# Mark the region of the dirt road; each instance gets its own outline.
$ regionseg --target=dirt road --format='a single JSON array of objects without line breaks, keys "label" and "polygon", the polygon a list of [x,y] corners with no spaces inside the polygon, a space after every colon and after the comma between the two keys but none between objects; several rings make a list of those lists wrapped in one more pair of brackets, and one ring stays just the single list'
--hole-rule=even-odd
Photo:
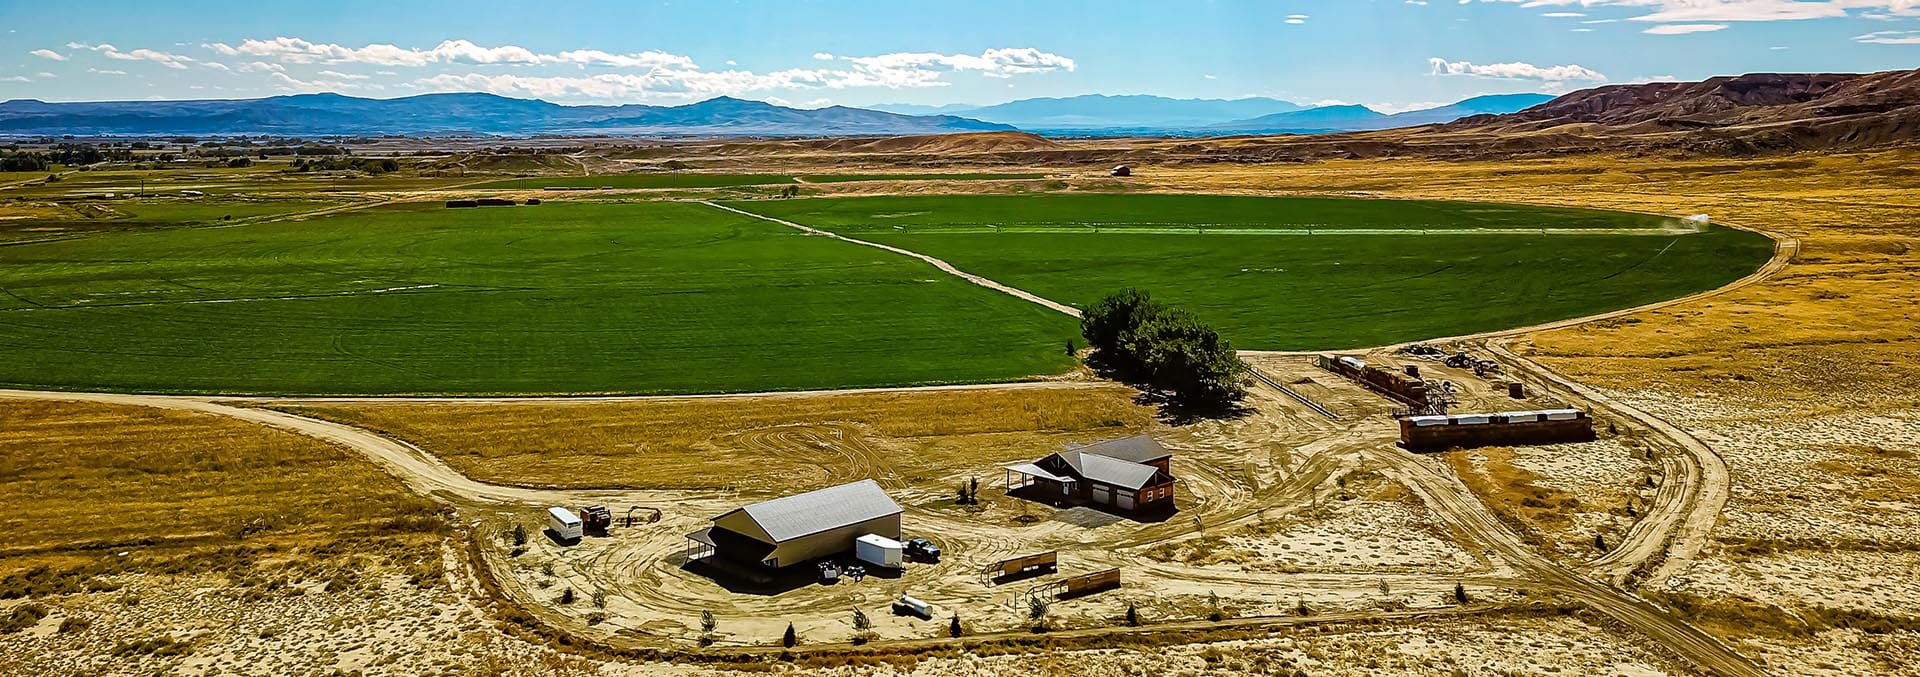
[{"label": "dirt road", "polygon": [[1645,579],[1649,582],[1662,581],[1702,550],[1728,501],[1731,481],[1726,462],[1695,436],[1657,417],[1638,410],[1510,351],[1501,341],[1491,341],[1485,346],[1503,361],[1538,379],[1592,404],[1597,408],[1633,421],[1664,437],[1678,453],[1662,456],[1664,479],[1648,509],[1612,550],[1582,568],[1619,586],[1644,563],[1665,555],[1665,561]]},{"label": "dirt road", "polygon": [[1460,533],[1495,552],[1526,578],[1540,583],[1544,588],[1574,599],[1655,640],[1700,667],[1722,675],[1764,675],[1758,667],[1710,635],[1679,620],[1650,603],[1566,569],[1541,556],[1506,528],[1456,476],[1430,465],[1427,460],[1395,447],[1374,447],[1369,456],[1389,468],[1389,474],[1420,496],[1439,516]]},{"label": "dirt road", "polygon": [[92,393],[71,393],[0,390],[0,399],[34,399],[106,403],[198,412],[234,418],[315,438],[358,452],[378,464],[420,494],[445,499],[453,497],[480,503],[564,504],[573,497],[564,492],[493,485],[469,479],[429,454],[411,445],[350,426],[264,409],[247,408],[193,397]]}]

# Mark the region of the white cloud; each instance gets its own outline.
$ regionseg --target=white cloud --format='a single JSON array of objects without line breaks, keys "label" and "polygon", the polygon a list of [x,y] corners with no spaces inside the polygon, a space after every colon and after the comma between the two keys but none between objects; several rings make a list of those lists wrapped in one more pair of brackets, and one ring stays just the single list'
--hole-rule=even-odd
[{"label": "white cloud", "polygon": [[35,49],[28,54],[56,61],[67,61],[69,57],[49,49]]},{"label": "white cloud", "polygon": [[105,75],[127,75],[127,72],[122,70],[89,68],[87,72],[91,73]]},{"label": "white cloud", "polygon": [[833,54],[825,52],[816,52],[812,54],[812,58],[816,60],[831,61],[836,58]]},{"label": "white cloud", "polygon": [[[1852,40],[1861,43],[1897,45],[1920,45],[1920,31],[1880,31],[1856,36]],[[1777,47],[1773,49],[1785,49]]]},{"label": "white cloud", "polygon": [[142,48],[123,53],[113,45],[104,43],[96,45],[72,42],[66,45],[71,49],[82,49],[98,52],[111,59],[134,61],[141,60],[155,62],[173,69],[184,69],[195,60],[189,57]]},{"label": "white cloud", "polygon": [[371,77],[363,74],[352,74],[329,70],[323,70],[316,73],[318,75],[337,80],[365,80]]},{"label": "white cloud", "polygon": [[1728,24],[1662,24],[1646,28],[1642,33],[1657,35],[1679,35],[1719,31],[1728,28]]},{"label": "white cloud", "polygon": [[1548,82],[1587,81],[1605,81],[1607,76],[1580,65],[1539,66],[1522,62],[1487,64],[1476,64],[1466,61],[1451,61],[1438,57],[1434,57],[1429,60],[1432,75],[1445,76],[1463,76],[1498,79],[1523,80],[1538,80]]},{"label": "white cloud", "polygon": [[596,50],[572,50],[551,54],[540,54],[523,47],[511,45],[484,47],[464,39],[446,40],[429,49],[404,48],[389,44],[371,44],[357,48],[331,43],[317,43],[298,38],[280,36],[269,40],[247,39],[236,45],[221,43],[205,43],[204,47],[224,56],[245,56],[266,58],[289,63],[358,63],[381,66],[418,67],[435,64],[508,65],[536,65],[557,64],[630,68],[691,67],[692,61],[688,57],[655,51],[619,54]]},{"label": "white cloud", "polygon": [[35,74],[36,77],[44,79],[53,79],[58,76],[54,73],[42,71]]},{"label": "white cloud", "polygon": [[1309,15],[1303,14],[1290,14],[1283,20],[1285,24],[1298,25],[1304,24],[1310,18]]},{"label": "white cloud", "polygon": [[25,83],[33,81],[26,76],[17,75],[0,78],[0,82],[16,82]]}]

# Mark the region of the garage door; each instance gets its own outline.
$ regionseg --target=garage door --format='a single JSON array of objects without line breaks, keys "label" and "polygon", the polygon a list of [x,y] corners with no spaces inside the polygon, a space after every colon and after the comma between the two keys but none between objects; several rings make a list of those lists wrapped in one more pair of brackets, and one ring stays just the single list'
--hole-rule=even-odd
[{"label": "garage door", "polygon": [[1130,510],[1135,507],[1135,494],[1125,492],[1121,492],[1115,495],[1117,496],[1116,505],[1120,508]]},{"label": "garage door", "polygon": [[1105,504],[1111,503],[1112,499],[1112,489],[1107,487],[1095,487],[1091,493],[1091,497],[1096,503]]}]

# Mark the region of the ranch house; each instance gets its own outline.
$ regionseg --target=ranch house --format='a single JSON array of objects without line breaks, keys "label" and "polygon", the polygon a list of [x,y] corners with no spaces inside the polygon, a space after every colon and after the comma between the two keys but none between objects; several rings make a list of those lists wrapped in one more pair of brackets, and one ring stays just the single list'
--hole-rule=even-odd
[{"label": "ranch house", "polygon": [[1150,436],[1140,435],[1083,446],[1073,446],[1030,463],[1006,466],[1008,494],[1053,504],[1094,505],[1128,513],[1172,511],[1174,478],[1170,470],[1171,453]]},{"label": "ranch house", "polygon": [[856,538],[873,533],[896,541],[902,537],[902,509],[872,480],[865,480],[743,506],[713,518],[711,527],[688,534],[687,561],[706,560],[716,564],[780,569],[853,550]]}]

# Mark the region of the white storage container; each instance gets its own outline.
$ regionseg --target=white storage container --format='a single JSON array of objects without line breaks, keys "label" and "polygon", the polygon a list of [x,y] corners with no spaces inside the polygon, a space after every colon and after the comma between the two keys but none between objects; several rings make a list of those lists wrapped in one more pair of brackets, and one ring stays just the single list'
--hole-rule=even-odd
[{"label": "white storage container", "polygon": [[903,559],[903,547],[901,542],[875,534],[867,534],[855,539],[855,554],[857,559],[876,566],[895,568],[901,568]]},{"label": "white storage container", "polygon": [[892,605],[895,613],[915,615],[927,619],[931,619],[931,605],[926,602],[904,594]]},{"label": "white storage container", "polygon": [[565,541],[577,540],[583,537],[583,522],[577,515],[563,507],[550,507],[549,512],[549,527],[559,539]]},{"label": "white storage container", "polygon": [[1564,409],[1560,410],[1550,410],[1542,412],[1548,420],[1554,421],[1571,420],[1575,420],[1584,417],[1584,412],[1576,409]]}]

